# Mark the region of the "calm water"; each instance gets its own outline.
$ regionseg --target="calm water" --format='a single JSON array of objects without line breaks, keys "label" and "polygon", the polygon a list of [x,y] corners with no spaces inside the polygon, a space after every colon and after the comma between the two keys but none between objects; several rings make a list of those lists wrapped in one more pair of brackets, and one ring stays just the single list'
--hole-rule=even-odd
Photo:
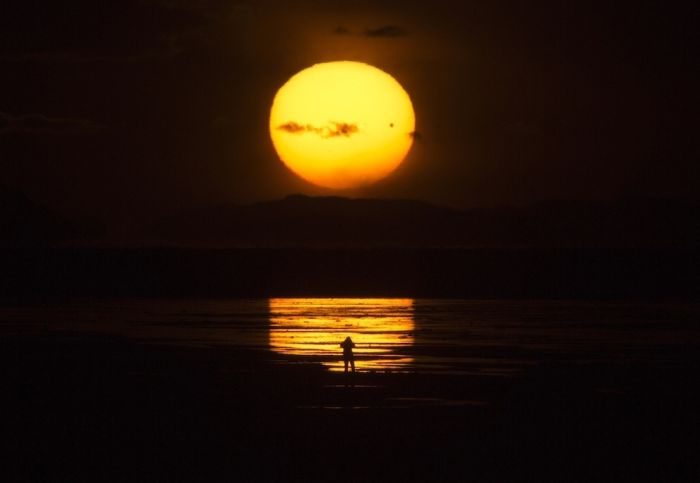
[{"label": "calm water", "polygon": [[1,330],[6,333],[50,333],[62,331],[95,332],[122,335],[144,343],[207,346],[247,346],[267,350],[271,359],[283,363],[321,363],[330,370],[342,370],[340,342],[348,335],[356,342],[357,369],[363,371],[439,372],[469,373],[508,376],[518,374],[531,365],[544,361],[627,363],[642,362],[671,365],[683,363],[683,353],[700,347],[700,305],[669,303],[553,301],[461,301],[394,299],[360,299],[279,298],[266,300],[120,300],[93,302],[77,302],[49,308],[0,307]]}]

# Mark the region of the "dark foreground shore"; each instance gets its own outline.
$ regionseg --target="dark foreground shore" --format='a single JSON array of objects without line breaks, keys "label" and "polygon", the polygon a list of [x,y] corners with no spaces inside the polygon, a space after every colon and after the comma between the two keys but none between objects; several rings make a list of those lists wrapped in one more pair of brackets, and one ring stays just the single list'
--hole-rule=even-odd
[{"label": "dark foreground shore", "polygon": [[[125,338],[64,332],[43,334],[4,334],[0,340],[2,399],[2,481],[596,481],[697,481],[700,476],[700,399],[695,392],[700,355],[690,347],[681,364],[583,365],[540,364],[518,377],[459,375],[359,373],[350,379],[311,363],[283,364],[267,351],[232,347],[205,348],[142,344]],[[663,362],[662,349],[654,357]]]}]

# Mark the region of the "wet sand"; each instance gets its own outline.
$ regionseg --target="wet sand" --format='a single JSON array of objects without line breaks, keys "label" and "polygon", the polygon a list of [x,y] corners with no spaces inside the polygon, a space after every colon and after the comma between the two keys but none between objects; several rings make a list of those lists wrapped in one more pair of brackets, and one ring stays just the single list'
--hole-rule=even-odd
[{"label": "wet sand", "polygon": [[79,332],[23,333],[4,333],[0,343],[2,386],[2,471],[9,481],[574,481],[697,481],[700,474],[700,398],[695,393],[700,355],[693,345],[682,350],[661,347],[646,359],[664,361],[672,356],[673,364],[643,362],[579,364],[553,361],[536,364],[520,375],[506,377],[494,375],[395,373],[359,373],[350,378],[310,362],[289,363],[265,350],[242,346],[200,347],[153,345],[122,337]]}]

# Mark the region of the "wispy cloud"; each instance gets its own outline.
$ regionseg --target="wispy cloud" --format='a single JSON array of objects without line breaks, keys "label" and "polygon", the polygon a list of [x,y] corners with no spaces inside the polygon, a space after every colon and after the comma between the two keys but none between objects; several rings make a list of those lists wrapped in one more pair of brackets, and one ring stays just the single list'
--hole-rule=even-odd
[{"label": "wispy cloud", "polygon": [[348,137],[359,132],[359,127],[355,124],[340,122],[330,122],[329,124],[322,126],[314,126],[309,124],[303,125],[294,122],[288,122],[277,127],[277,129],[293,134],[314,133],[325,139],[341,137]]},{"label": "wispy cloud", "polygon": [[0,112],[0,134],[17,133],[71,134],[89,134],[104,131],[105,127],[87,119],[71,118],[51,118],[41,114],[29,114],[18,116],[14,116],[7,113]]},{"label": "wispy cloud", "polygon": [[30,63],[34,62],[45,63],[88,63],[111,62],[137,62],[170,57],[176,55],[176,53],[162,53],[152,52],[120,55],[116,54],[114,55],[85,53],[76,51],[63,51],[59,52],[43,51],[45,52],[17,53],[0,54],[0,62],[17,63]]},{"label": "wispy cloud", "polygon": [[400,27],[393,25],[387,25],[372,29],[365,29],[364,35],[368,37],[381,38],[389,38],[402,37],[407,36],[407,31]]},{"label": "wispy cloud", "polygon": [[344,26],[337,26],[332,32],[333,35],[348,36],[356,35],[373,38],[389,38],[404,37],[408,35],[408,33],[404,28],[393,25],[388,25],[375,28],[367,28],[358,34]]}]

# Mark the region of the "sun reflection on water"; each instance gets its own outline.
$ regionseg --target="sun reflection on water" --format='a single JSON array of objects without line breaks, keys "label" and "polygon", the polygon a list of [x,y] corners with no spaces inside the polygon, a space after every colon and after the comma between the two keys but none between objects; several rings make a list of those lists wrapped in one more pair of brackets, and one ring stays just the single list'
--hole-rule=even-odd
[{"label": "sun reflection on water", "polygon": [[399,371],[404,370],[414,361],[401,350],[414,344],[414,334],[413,299],[369,299],[287,298],[269,299],[270,321],[270,348],[276,352],[287,355],[300,356],[321,361],[331,371],[343,371],[342,350],[339,345],[348,335],[356,343],[355,356],[357,370]]}]

